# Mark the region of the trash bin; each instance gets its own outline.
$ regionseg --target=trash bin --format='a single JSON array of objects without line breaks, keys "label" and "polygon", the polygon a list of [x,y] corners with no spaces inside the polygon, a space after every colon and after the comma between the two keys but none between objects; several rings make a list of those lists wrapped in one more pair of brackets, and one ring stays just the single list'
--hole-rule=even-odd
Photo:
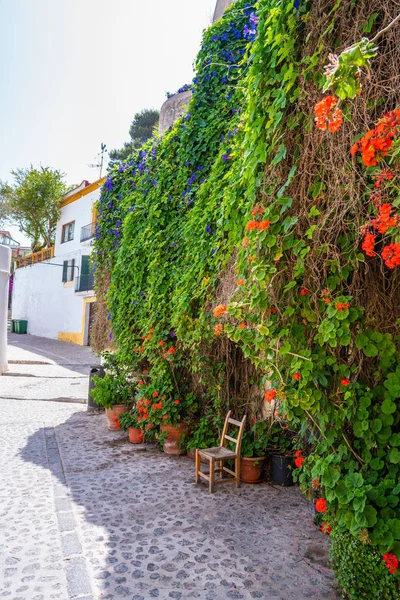
[{"label": "trash bin", "polygon": [[19,319],[13,321],[14,327],[14,333],[21,334],[27,334],[27,329],[28,321],[26,320],[19,320]]},{"label": "trash bin", "polygon": [[91,367],[90,371],[88,396],[87,409],[88,412],[100,412],[104,410],[104,407],[98,406],[94,401],[92,397],[91,392],[95,386],[96,377],[104,377],[105,373],[104,367],[100,365],[96,365]]}]

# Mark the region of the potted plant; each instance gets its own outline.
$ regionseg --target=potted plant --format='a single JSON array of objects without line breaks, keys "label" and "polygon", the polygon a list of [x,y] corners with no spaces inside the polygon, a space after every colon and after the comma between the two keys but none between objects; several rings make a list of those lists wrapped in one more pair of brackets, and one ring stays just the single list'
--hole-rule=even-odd
[{"label": "potted plant", "polygon": [[295,450],[297,443],[297,437],[295,432],[291,430],[283,422],[275,421],[272,425],[270,432],[270,439],[268,449],[271,455],[271,472],[272,482],[278,485],[285,486],[290,486],[294,485],[293,476],[293,472],[295,456]]},{"label": "potted plant", "polygon": [[108,429],[113,430],[118,429],[117,424],[119,416],[126,411],[128,406],[133,402],[133,384],[126,379],[124,375],[116,375],[111,373],[107,373],[103,378],[96,378],[95,386],[92,392],[92,396],[97,405],[102,406],[106,409],[106,415],[108,423]]},{"label": "potted plant", "polygon": [[182,399],[171,393],[163,393],[156,390],[152,392],[152,401],[145,416],[148,423],[156,428],[159,427],[159,440],[163,447],[164,452],[168,454],[177,455],[185,453],[185,448],[182,442],[184,437],[188,435],[189,427],[185,421],[188,417],[189,413],[197,406],[195,394],[188,394]]},{"label": "potted plant", "polygon": [[144,440],[144,436],[143,431],[139,424],[137,420],[139,416],[138,410],[136,406],[130,410],[125,412],[118,417],[118,422],[121,429],[128,432],[129,442],[133,444],[141,444]]},{"label": "potted plant", "polygon": [[109,430],[115,430],[119,428],[117,425],[119,416],[126,411],[128,406],[132,405],[136,385],[127,367],[117,353],[106,352],[101,353],[102,364],[106,373],[103,378],[97,377],[91,394],[94,401],[97,405],[105,408],[108,425]]},{"label": "potted plant", "polygon": [[265,421],[259,421],[255,420],[253,425],[250,430],[244,432],[242,443],[241,455],[240,474],[241,481],[253,484],[260,483],[263,479],[263,472],[265,464],[269,437],[270,425]]}]

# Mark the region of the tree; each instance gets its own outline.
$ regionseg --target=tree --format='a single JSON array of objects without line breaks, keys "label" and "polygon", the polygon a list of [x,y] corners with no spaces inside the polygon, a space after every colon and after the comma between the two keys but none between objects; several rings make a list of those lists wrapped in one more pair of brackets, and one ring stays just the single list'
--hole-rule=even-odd
[{"label": "tree", "polygon": [[111,165],[126,159],[131,154],[133,150],[138,148],[144,144],[147,140],[153,136],[154,128],[158,122],[159,118],[159,111],[152,109],[143,109],[141,112],[136,113],[130,127],[129,132],[130,138],[129,142],[125,142],[123,147],[118,150],[111,150],[109,154]]},{"label": "tree", "polygon": [[64,181],[65,174],[58,170],[54,170],[48,167],[42,167],[35,169],[31,165],[30,169],[18,169],[11,171],[14,181],[12,185],[6,182],[0,182],[0,214],[4,214],[8,222],[14,224],[32,240],[32,247],[34,251],[41,247],[51,247],[54,242],[55,231],[60,212],[60,204],[62,197],[67,192],[67,187]]}]

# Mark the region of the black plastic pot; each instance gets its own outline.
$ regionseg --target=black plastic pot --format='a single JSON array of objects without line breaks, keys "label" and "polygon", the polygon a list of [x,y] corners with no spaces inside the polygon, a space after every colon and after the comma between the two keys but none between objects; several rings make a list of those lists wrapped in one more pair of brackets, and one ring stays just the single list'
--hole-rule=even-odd
[{"label": "black plastic pot", "polygon": [[95,386],[95,381],[96,377],[104,377],[105,373],[103,366],[99,365],[91,367],[90,371],[88,396],[87,409],[88,412],[99,412],[104,411],[104,407],[98,406],[94,401],[92,397],[91,392]]},{"label": "black plastic pot", "polygon": [[293,486],[294,484],[292,474],[294,463],[294,456],[272,455],[271,465],[271,469],[272,483],[283,486]]}]

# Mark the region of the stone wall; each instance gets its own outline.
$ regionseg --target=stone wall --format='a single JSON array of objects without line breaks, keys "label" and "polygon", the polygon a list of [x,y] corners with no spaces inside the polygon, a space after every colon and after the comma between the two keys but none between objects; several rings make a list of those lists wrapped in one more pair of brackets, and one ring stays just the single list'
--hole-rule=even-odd
[{"label": "stone wall", "polygon": [[160,113],[159,131],[160,135],[163,135],[170,125],[171,125],[181,116],[186,112],[188,104],[192,95],[192,91],[187,91],[176,94],[165,101],[161,108]]},{"label": "stone wall", "polygon": [[223,16],[223,14],[230,4],[231,4],[236,0],[217,0],[216,8],[215,9],[213,19],[213,23]]}]

